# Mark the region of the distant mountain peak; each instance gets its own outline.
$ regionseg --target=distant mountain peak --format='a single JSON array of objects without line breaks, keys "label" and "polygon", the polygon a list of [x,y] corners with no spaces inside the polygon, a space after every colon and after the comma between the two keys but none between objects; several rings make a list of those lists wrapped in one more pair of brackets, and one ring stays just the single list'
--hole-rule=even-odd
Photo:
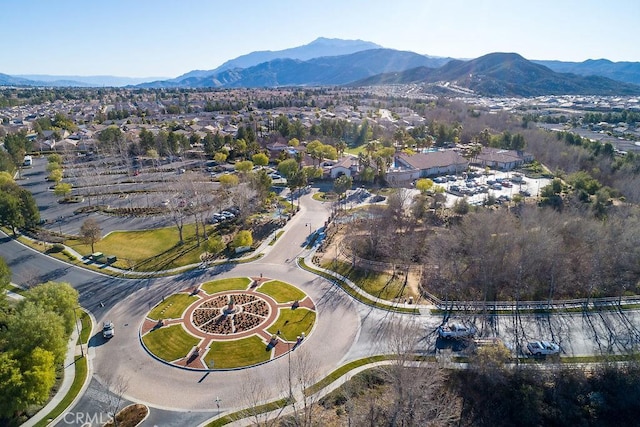
[{"label": "distant mountain peak", "polygon": [[382,46],[376,44],[371,42],[360,40],[362,39],[345,39],[335,38],[319,37],[314,40],[305,46],[322,45],[342,45],[365,44],[370,45],[374,48],[381,48]]},{"label": "distant mountain peak", "polygon": [[609,60],[604,58],[599,58],[601,59],[588,59],[583,62],[585,64],[613,64],[613,62]]},{"label": "distant mountain peak", "polygon": [[350,54],[366,50],[382,48],[381,46],[371,42],[359,40],[351,40],[332,38],[320,37],[305,45],[295,47],[277,51],[257,51],[242,55],[234,59],[227,61],[217,68],[213,70],[204,71],[200,70],[191,71],[172,80],[175,82],[179,82],[185,79],[194,77],[203,78],[228,70],[237,68],[244,69],[277,59],[285,58],[305,61],[310,59],[327,56],[337,56]]}]

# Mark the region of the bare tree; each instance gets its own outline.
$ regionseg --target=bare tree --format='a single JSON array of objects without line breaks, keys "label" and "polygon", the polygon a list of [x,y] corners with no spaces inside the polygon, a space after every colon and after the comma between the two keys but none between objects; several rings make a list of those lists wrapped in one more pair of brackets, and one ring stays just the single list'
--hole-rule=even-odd
[{"label": "bare tree", "polygon": [[246,409],[242,411],[242,417],[251,419],[254,425],[260,427],[268,427],[277,425],[279,417],[279,413],[265,412],[259,408],[266,403],[270,395],[270,390],[274,384],[266,384],[263,378],[253,375],[248,370],[241,382],[241,388],[242,404]]},{"label": "bare tree", "polygon": [[91,245],[91,252],[94,253],[94,247],[95,243],[101,239],[101,229],[99,224],[97,220],[93,218],[87,218],[81,226],[80,230],[80,234],[82,239],[85,243]]},{"label": "bare tree", "polygon": [[446,375],[443,369],[437,366],[429,365],[416,359],[415,356],[420,337],[418,324],[406,323],[394,325],[390,331],[391,339],[391,350],[394,356],[393,362],[389,365],[382,368],[391,388],[388,404],[388,425],[425,425],[453,425],[460,417],[460,405],[458,399],[446,389],[445,384]]},{"label": "bare tree", "polygon": [[318,376],[318,363],[311,357],[310,350],[306,346],[296,350],[290,362],[292,365],[291,369],[292,381],[295,388],[299,389],[302,398],[299,404],[297,400],[293,403],[295,412],[293,418],[295,426],[300,426],[309,427],[313,425],[313,417],[317,396],[305,394],[305,390],[314,384],[319,380]]},{"label": "bare tree", "polygon": [[179,234],[179,244],[183,244],[184,242],[183,230],[192,206],[188,205],[193,201],[190,201],[193,196],[193,190],[187,174],[183,174],[181,179],[172,182],[168,184],[168,189],[171,194],[171,198],[167,207],[168,211],[168,214],[175,225]]},{"label": "bare tree", "polygon": [[102,402],[103,410],[112,418],[114,427],[118,427],[117,415],[124,400],[124,395],[128,389],[129,385],[129,381],[124,375],[119,375],[116,377],[111,377],[106,380],[104,384],[109,391],[106,399]]}]

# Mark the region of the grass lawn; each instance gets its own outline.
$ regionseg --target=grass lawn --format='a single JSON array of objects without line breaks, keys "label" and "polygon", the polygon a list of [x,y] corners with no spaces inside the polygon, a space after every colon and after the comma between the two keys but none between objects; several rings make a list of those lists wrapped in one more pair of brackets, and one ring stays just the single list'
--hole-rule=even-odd
[{"label": "grass lawn", "polygon": [[186,356],[201,340],[189,334],[183,329],[182,325],[178,324],[158,329],[150,332],[142,337],[144,344],[153,354],[162,359],[170,362]]},{"label": "grass lawn", "polygon": [[337,199],[337,194],[333,192],[318,192],[313,194],[312,198],[317,201],[323,202],[336,201]]},{"label": "grass lawn", "polygon": [[393,278],[391,274],[372,271],[368,272],[362,269],[355,268],[349,263],[338,261],[330,261],[322,265],[323,268],[333,271],[346,277],[370,295],[389,301],[399,298],[403,298],[411,296],[418,297],[409,293],[409,288],[404,285],[404,276],[400,274]]},{"label": "grass lawn", "polygon": [[50,420],[55,418],[67,410],[73,401],[80,392],[87,377],[88,372],[87,361],[86,357],[76,358],[75,365],[75,374],[74,379],[69,391],[55,408],[40,421],[33,425],[37,427],[44,427],[50,424]]},{"label": "grass lawn", "polygon": [[24,294],[26,291],[27,290],[22,288],[12,285],[14,284],[8,284],[6,288],[7,290],[20,295],[24,295]]},{"label": "grass lawn", "polygon": [[345,151],[345,153],[351,154],[357,156],[359,153],[364,152],[365,152],[366,144],[363,144],[356,147],[348,147]]},{"label": "grass lawn", "polygon": [[284,232],[285,231],[281,230],[277,232],[277,233],[274,237],[269,243],[269,246],[273,246],[276,242],[278,239]]},{"label": "grass lawn", "polygon": [[325,278],[338,286],[355,299],[369,305],[387,310],[413,314],[420,314],[419,310],[415,308],[396,307],[390,304],[374,301],[358,293],[340,279],[337,278],[324,271],[315,269],[311,266],[306,264],[304,258],[299,258],[298,263],[300,267],[306,270]]},{"label": "grass lawn", "polygon": [[241,419],[273,411],[277,409],[285,407],[288,403],[288,399],[280,399],[280,400],[261,405],[248,409],[232,413],[219,418],[206,425],[206,427],[220,427]]},{"label": "grass lawn", "polygon": [[[204,249],[197,246],[195,235],[195,226],[191,224],[186,224],[183,229],[184,244],[179,245],[179,235],[176,226],[158,229],[134,231],[113,232],[95,244],[94,248],[96,252],[101,252],[107,255],[115,255],[118,259],[113,266],[125,269],[132,268],[137,271],[154,271],[174,268],[192,264],[199,263],[199,257]],[[77,239],[69,239],[64,243],[81,254],[86,255],[91,254],[91,246]]]},{"label": "grass lawn", "polygon": [[279,317],[269,329],[268,327],[268,332],[275,335],[279,329],[283,338],[288,341],[295,341],[297,336],[304,332],[306,336],[311,330],[316,318],[316,312],[304,308],[299,308],[295,309],[281,309]]},{"label": "grass lawn", "polygon": [[208,367],[213,362],[213,369],[227,369],[254,365],[269,360],[271,356],[271,351],[266,350],[267,345],[256,335],[244,339],[229,341],[213,341],[204,359]]},{"label": "grass lawn", "polygon": [[86,344],[91,336],[92,330],[92,324],[91,319],[89,315],[86,311],[82,310],[78,317],[80,319],[82,326],[78,344]]},{"label": "grass lawn", "polygon": [[304,299],[306,294],[297,288],[287,283],[277,280],[272,280],[264,283],[259,287],[259,291],[272,297],[279,303],[291,302]]},{"label": "grass lawn", "polygon": [[216,293],[225,291],[236,290],[246,290],[251,282],[250,278],[244,277],[234,278],[216,280],[207,282],[201,285],[201,289],[210,295]]},{"label": "grass lawn", "polygon": [[319,391],[333,382],[348,372],[352,370],[365,365],[382,361],[392,359],[392,356],[382,355],[367,357],[353,361],[342,366],[335,370],[317,383],[306,388],[304,391],[305,396],[309,396]]},{"label": "grass lawn", "polygon": [[195,301],[197,297],[182,293],[171,295],[162,302],[155,306],[147,316],[148,317],[153,320],[168,319],[175,319],[180,318],[185,309]]}]

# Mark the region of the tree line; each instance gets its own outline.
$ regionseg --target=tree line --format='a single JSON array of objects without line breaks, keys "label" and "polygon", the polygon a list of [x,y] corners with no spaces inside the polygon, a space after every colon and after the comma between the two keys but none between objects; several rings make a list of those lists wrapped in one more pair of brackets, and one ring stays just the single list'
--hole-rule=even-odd
[{"label": "tree line", "polygon": [[0,295],[0,425],[18,425],[25,411],[34,406],[41,405],[48,400],[57,375],[66,355],[68,340],[75,327],[76,315],[75,311],[78,307],[78,293],[67,283],[48,282],[33,287],[23,293],[24,298],[17,302],[9,302],[4,291],[9,284],[11,273],[4,260],[0,259],[0,286],[3,291]]},{"label": "tree line", "polygon": [[[356,221],[351,228],[350,249],[363,258],[398,265],[423,265],[421,288],[443,299],[484,301],[505,300],[544,300],[620,296],[639,293],[640,267],[637,262],[640,252],[636,243],[640,237],[640,209],[627,205],[608,208],[606,222],[578,206],[564,208],[562,212],[529,204],[523,204],[509,210],[501,209],[473,208],[446,227],[434,224],[435,210],[441,210],[436,192],[426,203],[420,195],[413,200],[408,196],[390,196],[387,209],[375,209],[368,218]],[[426,210],[431,213],[421,218],[415,216]],[[412,202],[415,208],[407,210],[406,205]]]}]

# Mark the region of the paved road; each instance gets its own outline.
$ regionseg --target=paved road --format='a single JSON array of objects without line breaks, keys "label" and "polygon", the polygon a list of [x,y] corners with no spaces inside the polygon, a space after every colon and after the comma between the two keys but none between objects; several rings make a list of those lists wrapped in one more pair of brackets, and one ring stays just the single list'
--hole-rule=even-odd
[{"label": "paved road", "polygon": [[[215,397],[221,397],[221,410],[229,411],[251,405],[250,398],[255,398],[258,389],[261,401],[286,396],[289,361],[286,356],[261,366],[239,371],[202,373],[168,367],[147,355],[139,343],[138,331],[145,313],[164,296],[214,278],[262,275],[292,283],[301,288],[315,300],[319,313],[316,326],[303,345],[291,355],[292,367],[304,363],[319,379],[341,364],[361,357],[393,351],[404,328],[418,330],[422,337],[423,348],[427,353],[445,345],[436,339],[435,328],[444,320],[437,316],[415,316],[393,313],[356,303],[341,290],[327,281],[298,268],[295,264],[296,258],[306,254],[305,242],[310,232],[322,226],[328,214],[328,206],[314,201],[308,195],[301,198],[301,211],[286,225],[286,231],[259,261],[247,264],[221,266],[214,269],[191,271],[175,277],[138,280],[115,278],[74,267],[42,255],[7,238],[0,239],[0,255],[9,263],[15,283],[35,283],[48,280],[69,282],[80,292],[80,303],[92,312],[99,324],[109,317],[116,325],[117,337],[105,343],[97,329],[90,342],[89,353],[94,376],[87,390],[72,411],[89,413],[104,412],[105,403],[114,395],[105,391],[105,384],[111,384],[112,391],[119,378],[126,378],[125,399],[150,404],[152,416],[143,425],[195,425],[215,414]],[[509,343],[517,333],[525,339],[542,337],[557,340],[567,355],[582,355],[613,351],[618,352],[636,348],[639,341],[639,312],[525,316],[517,320],[509,316],[486,319],[462,319],[476,322],[484,335],[499,335]],[[68,417],[57,425],[71,425]]]},{"label": "paved road", "polygon": [[[301,210],[287,225],[287,230],[263,258],[257,262],[215,268],[210,270],[193,272],[160,281],[156,281],[138,289],[122,301],[114,305],[106,315],[115,322],[117,334],[115,339],[105,343],[97,336],[90,348],[96,376],[103,379],[120,375],[131,379],[126,395],[131,399],[168,408],[187,409],[192,411],[209,410],[216,396],[225,396],[224,408],[243,406],[243,388],[248,376],[254,381],[259,380],[266,384],[275,384],[288,376],[288,358],[282,358],[258,367],[240,371],[203,373],[170,368],[150,357],[140,345],[138,331],[145,313],[164,296],[214,278],[260,275],[289,282],[301,288],[315,301],[319,314],[316,325],[294,357],[305,352],[312,356],[319,375],[325,375],[337,366],[348,352],[357,337],[360,323],[358,314],[351,299],[343,292],[328,282],[297,267],[296,258],[307,253],[305,242],[310,229],[323,225],[327,214],[322,204],[312,202],[308,196],[302,200]],[[268,387],[267,399],[284,396],[288,388]]]}]

